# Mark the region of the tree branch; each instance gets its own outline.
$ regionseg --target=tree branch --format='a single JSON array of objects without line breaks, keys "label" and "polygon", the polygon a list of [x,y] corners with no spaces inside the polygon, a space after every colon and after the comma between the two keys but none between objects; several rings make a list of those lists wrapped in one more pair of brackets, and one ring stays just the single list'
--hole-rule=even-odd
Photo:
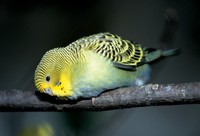
[{"label": "tree branch", "polygon": [[121,88],[103,93],[92,101],[92,99],[82,100],[74,102],[70,101],[59,101],[51,100],[55,103],[40,100],[40,95],[35,95],[34,92],[15,90],[9,91],[5,90],[0,92],[0,111],[100,111],[125,108],[136,107],[151,106],[168,105],[187,104],[191,104],[200,103],[200,81],[195,83],[171,84],[150,84],[138,87]]}]

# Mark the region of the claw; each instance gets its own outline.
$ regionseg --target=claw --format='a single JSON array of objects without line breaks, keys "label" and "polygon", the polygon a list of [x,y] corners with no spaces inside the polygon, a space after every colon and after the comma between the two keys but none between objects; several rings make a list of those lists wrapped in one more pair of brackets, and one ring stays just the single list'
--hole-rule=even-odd
[{"label": "claw", "polygon": [[92,105],[95,106],[95,102],[96,98],[94,97],[90,100],[92,100]]}]

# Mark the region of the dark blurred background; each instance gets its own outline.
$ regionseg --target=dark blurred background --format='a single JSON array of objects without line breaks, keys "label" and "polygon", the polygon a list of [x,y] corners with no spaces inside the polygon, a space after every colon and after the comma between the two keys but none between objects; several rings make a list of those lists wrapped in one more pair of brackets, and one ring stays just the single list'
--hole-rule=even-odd
[{"label": "dark blurred background", "polygon": [[[145,46],[150,47],[160,48],[162,43],[161,38],[164,30],[166,19],[165,13],[167,9],[174,9],[177,13],[178,24],[174,39],[167,47],[173,48],[178,47],[183,51],[180,55],[168,58],[153,64],[152,79],[149,83],[173,83],[194,82],[200,80],[200,41],[200,18],[199,5],[197,0],[164,0],[160,1],[140,0],[125,0],[121,1],[111,0],[70,0],[66,2],[58,1],[53,2],[32,0],[27,1],[13,0],[0,1],[0,60],[1,64],[0,69],[0,89],[4,90],[19,89],[23,91],[35,91],[34,83],[33,79],[34,71],[42,56],[48,50],[57,47],[65,46],[77,39],[83,36],[101,32],[110,32],[115,33],[127,39],[133,40],[140,43]],[[15,136],[20,131],[35,125],[45,122],[51,126],[54,131],[56,136],[101,135],[114,135],[118,136],[127,135],[154,136],[200,136],[200,105],[183,105],[181,106],[147,107],[131,109],[118,110],[102,112],[83,112],[61,113],[51,113],[47,112],[43,113],[0,113],[0,128],[1,136]]]}]

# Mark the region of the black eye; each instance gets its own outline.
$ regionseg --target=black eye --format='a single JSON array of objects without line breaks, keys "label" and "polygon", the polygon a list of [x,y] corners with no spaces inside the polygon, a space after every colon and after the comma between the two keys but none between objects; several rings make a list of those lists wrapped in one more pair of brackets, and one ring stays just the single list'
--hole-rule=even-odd
[{"label": "black eye", "polygon": [[46,82],[47,80],[49,83],[50,79],[50,76],[47,76],[46,78]]}]

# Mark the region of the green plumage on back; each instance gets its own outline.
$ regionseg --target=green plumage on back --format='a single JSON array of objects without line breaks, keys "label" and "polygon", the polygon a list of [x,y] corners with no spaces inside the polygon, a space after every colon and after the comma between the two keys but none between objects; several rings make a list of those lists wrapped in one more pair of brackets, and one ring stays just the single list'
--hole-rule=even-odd
[{"label": "green plumage on back", "polygon": [[135,86],[142,85],[148,81],[150,72],[150,68],[148,63],[159,58],[163,56],[168,56],[176,54],[177,49],[167,50],[165,51],[142,47],[140,44],[123,39],[116,35],[109,33],[101,33],[82,38],[72,43],[66,47],[62,48],[56,48],[49,51],[44,55],[35,72],[35,83],[37,88],[40,92],[44,92],[48,94],[53,96],[57,96],[62,99],[76,99],[79,97],[93,97],[98,95],[103,91],[125,86]]}]

